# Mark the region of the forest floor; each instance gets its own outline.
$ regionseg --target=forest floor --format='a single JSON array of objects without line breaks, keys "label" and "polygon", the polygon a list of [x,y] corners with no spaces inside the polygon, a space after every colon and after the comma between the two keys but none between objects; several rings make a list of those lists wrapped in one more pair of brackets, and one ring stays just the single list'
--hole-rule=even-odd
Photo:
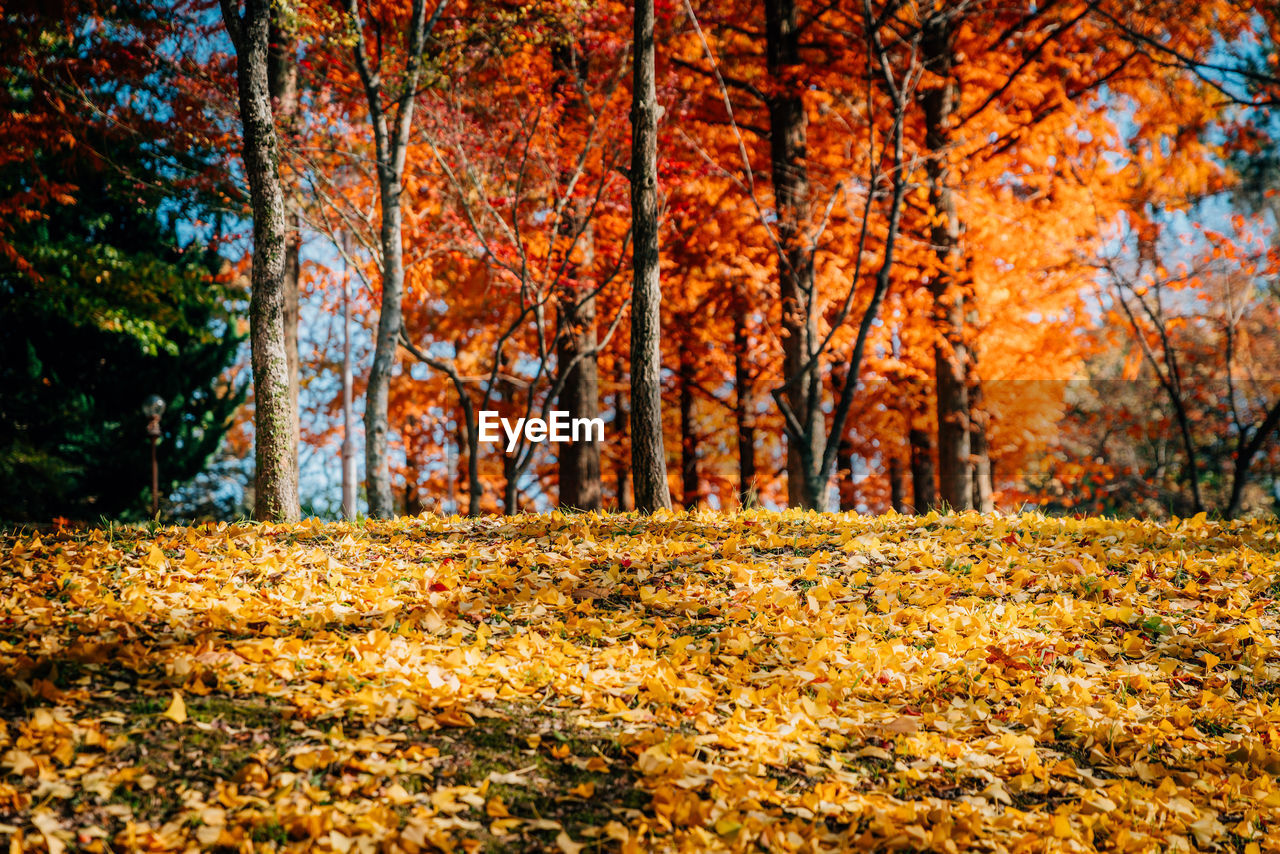
[{"label": "forest floor", "polygon": [[543,516],[471,520],[419,518],[380,523],[97,530],[53,535],[11,532],[0,541],[0,842],[15,851],[316,850],[320,851],[875,850],[1189,850],[1280,851],[1280,526],[1275,523],[1131,522],[967,515],[875,518],[752,512],[737,515]]}]

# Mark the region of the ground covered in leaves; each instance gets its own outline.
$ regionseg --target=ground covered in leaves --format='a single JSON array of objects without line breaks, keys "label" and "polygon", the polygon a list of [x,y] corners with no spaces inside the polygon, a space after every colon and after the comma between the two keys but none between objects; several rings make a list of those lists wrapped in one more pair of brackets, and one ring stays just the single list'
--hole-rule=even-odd
[{"label": "ground covered in leaves", "polygon": [[546,516],[472,520],[423,518],[357,525],[233,526],[6,536],[0,548],[0,843],[18,851],[224,850],[444,851],[749,850],[1175,850],[1280,851],[1280,654],[1280,525],[1189,520],[1170,524],[969,515],[872,518],[755,512],[738,515]]}]

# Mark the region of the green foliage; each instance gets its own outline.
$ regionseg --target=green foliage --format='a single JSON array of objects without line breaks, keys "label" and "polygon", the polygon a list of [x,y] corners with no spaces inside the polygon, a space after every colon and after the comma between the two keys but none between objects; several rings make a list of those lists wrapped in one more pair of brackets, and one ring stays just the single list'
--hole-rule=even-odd
[{"label": "green foliage", "polygon": [[[0,516],[10,520],[136,516],[143,512],[150,478],[149,443],[141,404],[154,393],[168,401],[159,450],[161,489],[165,493],[198,473],[219,444],[244,393],[224,379],[241,343],[230,309],[242,300],[216,273],[226,263],[202,247],[180,247],[177,233],[134,188],[134,177],[112,167],[93,168],[49,159],[76,188],[76,204],[53,207],[44,219],[16,228],[12,241],[31,267],[25,271],[6,263],[0,267],[0,321],[8,331],[0,345]],[[16,169],[0,172],[1,193],[22,180]],[[138,153],[119,147],[112,157],[143,166]]]}]

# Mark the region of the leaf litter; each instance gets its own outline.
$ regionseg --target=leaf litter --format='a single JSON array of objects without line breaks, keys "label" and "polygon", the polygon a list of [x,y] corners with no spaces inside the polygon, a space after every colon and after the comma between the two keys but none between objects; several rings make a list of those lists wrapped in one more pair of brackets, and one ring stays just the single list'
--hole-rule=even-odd
[{"label": "leaf litter", "polygon": [[1152,522],[959,515],[859,517],[751,511],[739,514],[551,515],[469,520],[428,517],[356,524],[240,525],[5,536],[0,588],[0,837],[15,851],[217,850],[420,851],[837,851],[853,849],[944,851],[1280,851],[1280,658],[1277,654],[1280,529],[1274,522]]}]

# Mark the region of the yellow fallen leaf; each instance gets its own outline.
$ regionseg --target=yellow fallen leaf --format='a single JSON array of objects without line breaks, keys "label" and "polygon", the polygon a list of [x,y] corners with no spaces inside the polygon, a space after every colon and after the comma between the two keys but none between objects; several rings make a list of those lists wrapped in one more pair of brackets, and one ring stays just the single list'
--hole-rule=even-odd
[{"label": "yellow fallen leaf", "polygon": [[586,844],[574,842],[570,836],[563,829],[558,835],[555,842],[563,854],[579,854]]},{"label": "yellow fallen leaf", "polygon": [[595,782],[588,781],[574,787],[569,790],[569,794],[585,799],[589,799],[594,796],[595,790]]},{"label": "yellow fallen leaf", "polygon": [[731,817],[725,816],[716,821],[714,827],[717,834],[724,836],[734,833],[743,827],[741,822]]},{"label": "yellow fallen leaf", "polygon": [[176,690],[173,693],[171,702],[169,706],[161,715],[179,724],[185,723],[187,719],[187,712],[185,703],[180,692]]}]

